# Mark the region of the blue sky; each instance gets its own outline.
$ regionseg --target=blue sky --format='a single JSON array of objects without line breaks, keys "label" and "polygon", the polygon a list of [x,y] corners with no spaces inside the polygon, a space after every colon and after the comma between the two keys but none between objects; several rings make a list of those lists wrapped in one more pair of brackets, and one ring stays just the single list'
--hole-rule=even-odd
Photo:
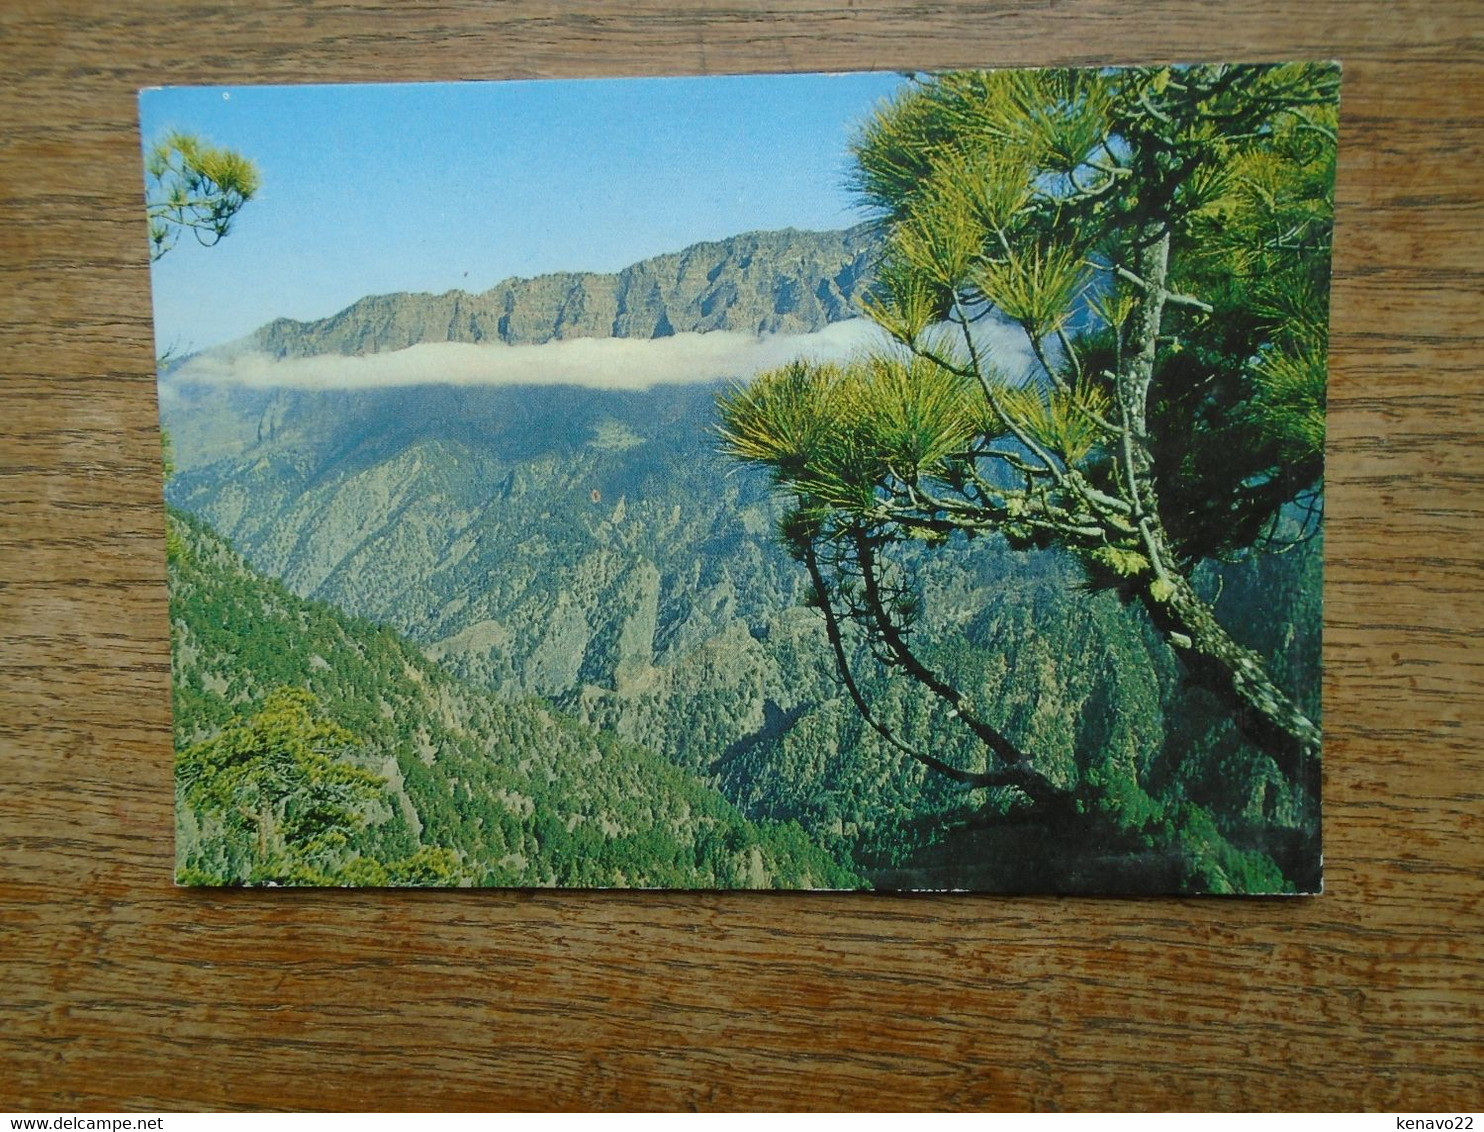
[{"label": "blue sky", "polygon": [[484,290],[504,278],[560,270],[612,271],[649,256],[752,229],[843,227],[863,218],[845,186],[847,143],[855,128],[902,80],[894,74],[862,74],[358,86],[164,88],[141,94],[141,131],[145,145],[169,129],[183,129],[249,155],[261,170],[264,185],[220,245],[206,250],[187,237],[153,267],[157,346],[187,352],[241,336],[275,317],[316,318],[335,313],[363,295],[399,291]]}]

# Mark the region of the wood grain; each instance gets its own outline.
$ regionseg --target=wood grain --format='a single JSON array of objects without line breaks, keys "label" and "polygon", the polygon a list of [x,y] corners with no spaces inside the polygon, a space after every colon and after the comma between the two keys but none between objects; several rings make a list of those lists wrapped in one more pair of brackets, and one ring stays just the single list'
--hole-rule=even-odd
[{"label": "wood grain", "polygon": [[[0,649],[0,1108],[60,1111],[100,1108],[1325,1108],[1484,1108],[1484,948],[1481,939],[1484,556],[1481,448],[1484,222],[1484,8],[1467,0],[1175,3],[1170,0],[667,4],[656,2],[155,2],[8,0],[0,15]],[[1290,57],[1340,58],[1346,66],[1333,350],[1326,627],[1326,896],[1291,900],[1090,900],[717,894],[204,892],[171,887],[170,751],[164,554],[135,92],[148,84],[444,79]]]}]

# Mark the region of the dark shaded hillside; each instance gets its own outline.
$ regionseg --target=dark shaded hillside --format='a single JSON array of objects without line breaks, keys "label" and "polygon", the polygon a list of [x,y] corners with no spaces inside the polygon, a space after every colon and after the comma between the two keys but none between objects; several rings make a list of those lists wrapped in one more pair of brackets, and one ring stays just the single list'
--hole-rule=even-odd
[{"label": "dark shaded hillside", "polygon": [[279,358],[334,354],[355,355],[390,351],[430,342],[530,344],[579,337],[655,338],[688,331],[732,330],[758,334],[807,332],[856,316],[855,304],[869,280],[877,243],[870,225],[861,225],[844,231],[804,232],[793,230],[748,233],[641,261],[615,274],[573,272],[506,280],[478,295],[453,290],[440,295],[404,293],[366,297],[330,318],[305,323],[279,318],[238,345]]},{"label": "dark shaded hillside", "polygon": [[[472,629],[510,655],[507,673],[485,672],[491,682],[546,694],[567,689],[585,664],[594,682],[612,684],[616,667],[627,661],[645,666],[716,636],[735,621],[746,631],[797,600],[802,579],[772,538],[775,507],[762,477],[732,468],[715,450],[709,433],[714,389],[688,386],[648,393],[611,393],[565,388],[424,388],[357,393],[260,393],[277,423],[237,459],[183,469],[170,484],[171,500],[203,515],[241,546],[255,566],[298,591],[386,623],[430,646]],[[617,617],[602,614],[616,585],[630,593],[636,619],[628,633],[615,630],[610,662],[582,655],[588,632]],[[218,419],[241,405],[230,391],[207,389],[166,417],[176,433],[189,433],[198,418]],[[560,674],[562,657],[571,657],[572,673]],[[531,612],[510,621],[518,606]]]},{"label": "dark shaded hillside", "polygon": [[[277,783],[296,729],[310,735],[308,718],[290,719],[276,688],[307,691],[326,722],[311,734],[317,747],[332,735],[341,766],[358,768],[363,782],[337,809],[355,811],[338,836],[305,852],[287,833],[306,803],[299,795],[262,796],[262,782],[226,781],[213,791],[182,785],[177,808],[177,857],[184,878],[195,883],[467,883],[516,886],[559,884],[682,887],[839,887],[860,882],[812,844],[797,826],[747,820],[715,790],[664,759],[613,736],[595,734],[536,700],[501,700],[451,677],[389,631],[317,603],[303,601],[255,572],[201,521],[172,512],[171,603],[176,740],[182,769],[207,762],[219,776],[242,764],[246,730],[255,729],[263,765],[278,764]],[[268,814],[249,836],[235,819],[243,807]],[[203,761],[214,737],[226,734],[236,746]]]}]

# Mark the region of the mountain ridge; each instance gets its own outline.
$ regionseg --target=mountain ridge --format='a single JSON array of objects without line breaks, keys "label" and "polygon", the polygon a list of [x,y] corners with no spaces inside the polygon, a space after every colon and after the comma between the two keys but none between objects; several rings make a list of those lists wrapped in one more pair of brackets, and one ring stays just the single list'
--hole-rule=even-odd
[{"label": "mountain ridge", "polygon": [[661,338],[684,332],[731,330],[762,334],[811,332],[858,316],[854,305],[868,284],[880,242],[876,227],[869,223],[821,233],[794,229],[748,232],[644,259],[613,273],[555,272],[527,278],[511,277],[478,294],[455,289],[438,294],[401,292],[365,296],[334,315],[316,320],[275,319],[233,345],[280,359],[330,354],[353,356],[391,351],[429,342],[532,344],[578,337]]}]

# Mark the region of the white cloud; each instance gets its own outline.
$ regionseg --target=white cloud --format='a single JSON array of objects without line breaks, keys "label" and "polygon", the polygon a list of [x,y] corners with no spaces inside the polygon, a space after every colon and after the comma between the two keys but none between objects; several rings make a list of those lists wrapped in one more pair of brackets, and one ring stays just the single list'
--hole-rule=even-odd
[{"label": "white cloud", "polygon": [[[853,319],[808,334],[756,336],[735,332],[683,333],[659,339],[578,338],[531,345],[427,343],[392,352],[358,356],[327,355],[279,360],[263,354],[221,350],[195,356],[170,375],[161,394],[168,394],[170,385],[204,384],[315,390],[394,387],[432,384],[500,386],[562,384],[613,390],[645,390],[656,386],[748,378],[802,356],[820,360],[845,360],[887,345],[886,335],[867,319]],[[1025,373],[1030,359],[1018,329],[986,321],[976,333],[979,347],[995,357],[1002,369],[1011,374]]]},{"label": "white cloud", "polygon": [[170,382],[315,389],[376,388],[428,384],[473,385],[563,384],[618,390],[640,390],[659,385],[746,378],[805,354],[818,360],[845,359],[884,342],[880,330],[864,319],[836,323],[814,334],[755,336],[736,332],[684,333],[658,339],[578,338],[531,345],[427,343],[392,352],[360,356],[326,355],[280,360],[256,353],[198,355],[171,374]]}]

